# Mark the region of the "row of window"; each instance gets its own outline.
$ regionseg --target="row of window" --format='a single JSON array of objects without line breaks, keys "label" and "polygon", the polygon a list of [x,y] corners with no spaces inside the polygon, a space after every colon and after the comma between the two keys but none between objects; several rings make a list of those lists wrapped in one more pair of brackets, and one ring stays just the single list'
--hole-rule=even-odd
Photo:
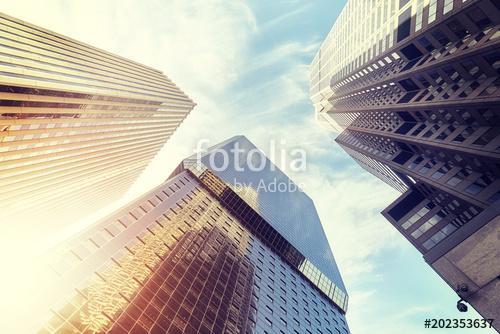
[{"label": "row of window", "polygon": [[[281,321],[272,316],[268,316],[274,327],[279,326],[300,332],[313,329],[314,322],[309,329],[304,329],[305,317],[311,322],[309,312],[313,312],[319,321],[319,314],[316,309],[321,304],[324,313],[321,320],[325,327],[340,321],[339,328],[346,327],[345,322],[336,309],[289,267],[280,262],[278,257],[251,235],[222,208],[201,190],[194,188],[155,221],[144,225],[145,230],[129,241],[125,247],[114,254],[111,260],[100,268],[86,291],[82,291],[85,303],[65,317],[63,310],[57,310],[51,322],[45,329],[50,333],[65,328],[76,332],[113,325],[117,330],[139,333],[144,329],[167,330],[167,323],[179,330],[197,330],[191,324],[199,322],[201,327],[217,331],[225,325],[217,319],[217,314],[224,314],[223,305],[230,305],[228,312],[237,312],[244,309],[249,300],[245,301],[249,270],[255,270],[255,280],[258,274],[266,282],[265,289],[254,288],[255,303],[260,305],[256,313],[260,314],[265,305],[282,305],[279,309],[286,312]],[[189,179],[182,175],[176,182],[149,196],[125,215],[90,236],[85,242],[91,246],[91,252],[104,247],[126,230],[136,226],[135,222],[144,224],[145,215],[188,186]],[[218,288],[223,282],[236,282],[232,299],[226,303],[221,301],[227,294]],[[204,299],[210,291],[214,291],[203,308],[206,319],[198,310],[202,310],[187,302]],[[212,276],[201,260],[216,264],[221,258],[217,276]],[[265,322],[263,317],[257,316],[249,319],[250,328],[261,328]],[[306,299],[299,299],[288,294],[294,283]],[[79,262],[92,255],[74,247],[71,255],[79,254]],[[110,323],[109,314],[124,307],[127,311]],[[181,285],[188,289],[185,295],[190,297],[182,303]],[[287,306],[295,303],[293,297],[297,302],[298,316]],[[238,268],[238,278],[231,279],[229,275],[234,272]],[[243,325],[234,323],[235,331],[240,332]],[[141,292],[132,299],[130,294],[139,288]],[[110,293],[117,296],[113,298],[99,297]],[[329,333],[330,329],[321,326],[322,333]],[[206,284],[213,284],[215,290],[207,289]],[[223,246],[235,244],[222,252]],[[300,321],[302,330],[294,325]],[[195,250],[203,246],[201,254]],[[310,310],[300,305],[315,307]],[[235,261],[240,261],[238,267],[234,267]],[[196,262],[200,269],[193,270]],[[192,313],[194,318],[185,318]],[[142,305],[139,310],[133,306]],[[229,326],[229,319],[225,324]],[[175,266],[170,268],[169,263]]]}]

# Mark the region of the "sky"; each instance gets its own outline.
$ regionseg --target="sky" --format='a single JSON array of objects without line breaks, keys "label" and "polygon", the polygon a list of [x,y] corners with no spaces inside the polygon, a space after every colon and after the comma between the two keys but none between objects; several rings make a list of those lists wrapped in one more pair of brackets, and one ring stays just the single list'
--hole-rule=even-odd
[{"label": "sky", "polygon": [[[206,138],[213,145],[234,135],[243,134],[267,154],[272,140],[288,150],[301,148],[307,151],[307,168],[305,172],[288,172],[279,160],[274,162],[284,169],[294,181],[303,185],[307,194],[314,200],[350,297],[347,319],[352,333],[412,334],[425,332],[423,325],[425,318],[479,318],[473,310],[464,315],[456,310],[457,296],[425,263],[420,255],[379,213],[398,196],[397,192],[362,169],[333,141],[335,134],[319,126],[314,119],[314,111],[308,96],[308,65],[346,2],[342,0],[282,0],[262,1],[224,0],[79,1],[57,0],[33,1],[18,0],[0,2],[0,11],[161,70],[197,103],[196,107],[121,202],[115,204],[86,220],[70,226],[51,239],[62,238],[92,221],[96,217],[138,196],[164,181],[176,165],[185,157],[192,154],[197,142]],[[491,331],[453,329],[453,333],[495,333]],[[446,329],[432,329],[432,333],[448,333]]]}]

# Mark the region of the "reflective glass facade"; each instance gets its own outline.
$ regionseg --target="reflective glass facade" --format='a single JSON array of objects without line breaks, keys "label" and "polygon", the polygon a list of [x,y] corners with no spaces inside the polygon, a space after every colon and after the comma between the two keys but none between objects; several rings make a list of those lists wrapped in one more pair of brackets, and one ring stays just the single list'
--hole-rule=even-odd
[{"label": "reflective glass facade", "polygon": [[[237,136],[210,148],[207,153],[201,155],[201,164],[212,172],[248,203],[256,213],[260,216],[291,244],[298,250],[345,293],[345,288],[331,250],[327,240],[313,202],[309,196],[304,192],[280,170],[259,150],[245,136]],[[190,165],[197,156],[192,156],[182,164]],[[237,157],[232,153],[238,150]]]},{"label": "reflective glass facade", "polygon": [[[317,266],[283,236],[244,199],[213,171],[188,159],[174,173],[165,183],[65,243],[55,250],[58,260],[51,264],[53,286],[40,295],[40,299],[51,306],[39,333],[71,332],[76,333],[301,333],[349,333],[345,319],[346,293],[320,272]],[[231,140],[245,140],[242,136]]]},{"label": "reflective glass facade", "polygon": [[159,71],[0,13],[0,211],[3,216],[9,214],[22,218],[27,212],[50,218],[52,224],[78,219],[119,198],[130,186],[195,105],[178,87]]}]

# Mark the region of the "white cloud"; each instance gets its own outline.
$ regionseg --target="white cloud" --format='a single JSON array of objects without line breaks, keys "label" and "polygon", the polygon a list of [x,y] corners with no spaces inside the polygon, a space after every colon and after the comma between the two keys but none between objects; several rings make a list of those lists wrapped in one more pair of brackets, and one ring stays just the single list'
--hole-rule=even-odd
[{"label": "white cloud", "polygon": [[[310,166],[306,177],[307,191],[315,201],[326,232],[332,245],[345,279],[348,284],[355,282],[360,278],[359,274],[371,272],[371,265],[368,258],[381,249],[393,247],[395,236],[399,237],[391,226],[383,218],[379,213],[395,196],[394,192],[387,188],[385,184],[369,176],[340,173],[336,176],[334,171],[327,170],[323,167]],[[351,172],[361,172],[360,168],[352,168]]]},{"label": "white cloud", "polygon": [[[311,55],[311,59],[313,54],[319,47],[320,43],[316,40],[313,40],[308,43],[303,43],[295,41],[286,42],[278,45],[266,53],[256,55],[246,67],[248,72],[258,70],[273,65],[277,65],[281,66],[286,65],[292,70],[294,69],[293,65],[306,67],[307,72],[308,70],[308,65],[297,63],[297,57]],[[309,77],[309,73],[305,76],[299,79],[302,80]]]},{"label": "white cloud", "polygon": [[414,306],[414,307],[406,309],[404,309],[400,312],[394,315],[394,318],[399,319],[405,319],[422,313],[429,314],[433,311],[434,308],[430,306]]},{"label": "white cloud", "polygon": [[[302,13],[311,6],[311,3],[301,3],[301,6],[291,11],[285,13],[265,22],[259,27],[259,31],[262,32],[260,33],[265,32],[269,29],[274,27],[277,25],[282,24],[291,18],[301,13]],[[296,1],[290,1],[289,0],[288,5],[296,5],[300,2]]]}]

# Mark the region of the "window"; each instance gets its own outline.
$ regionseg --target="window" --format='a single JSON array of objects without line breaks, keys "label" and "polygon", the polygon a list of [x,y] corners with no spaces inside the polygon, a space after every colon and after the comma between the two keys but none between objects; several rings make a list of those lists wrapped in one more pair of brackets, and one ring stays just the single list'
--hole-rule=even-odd
[{"label": "window", "polygon": [[463,169],[457,173],[445,183],[451,186],[454,186],[458,184],[464,180],[464,179],[470,175],[470,173],[467,169]]},{"label": "window", "polygon": [[415,223],[420,219],[426,214],[430,211],[427,207],[423,207],[416,213],[412,216],[405,222],[402,224],[402,228],[407,229]]},{"label": "window", "polygon": [[475,183],[473,183],[466,188],[465,189],[466,192],[472,195],[476,195],[480,193],[484,188],[482,185]]},{"label": "window", "polygon": [[392,160],[395,162],[401,165],[405,164],[413,155],[412,153],[406,151],[402,151]]},{"label": "window", "polygon": [[445,0],[443,13],[446,14],[453,9],[453,0]]},{"label": "window", "polygon": [[96,246],[100,247],[104,245],[107,241],[111,240],[111,237],[108,233],[104,233],[103,231],[99,231],[95,233],[90,239]]},{"label": "window", "polygon": [[411,8],[409,8],[403,12],[399,17],[398,19],[397,38],[397,42],[399,42],[404,39],[410,35],[411,21]]},{"label": "window", "polygon": [[444,228],[437,232],[432,236],[425,242],[423,244],[424,248],[429,249],[433,247],[438,243],[443,240],[446,236],[450,234],[457,229],[456,228],[456,227],[450,224],[444,227]]},{"label": "window", "polygon": [[408,166],[409,169],[413,169],[424,160],[422,157],[418,157],[412,161]]},{"label": "window", "polygon": [[116,221],[112,223],[105,227],[105,230],[114,237],[124,230],[125,230],[125,227],[121,224],[118,222]]},{"label": "window", "polygon": [[428,16],[428,22],[429,24],[436,20],[437,3],[437,0],[430,0]]},{"label": "window", "polygon": [[410,0],[399,0],[399,7],[400,9],[404,7],[409,1]]},{"label": "window", "polygon": [[488,185],[492,183],[492,179],[484,175],[480,177],[465,189],[466,192],[472,195],[474,195],[478,194],[484,190]]},{"label": "window", "polygon": [[442,177],[444,175],[451,169],[449,165],[447,164],[446,164],[441,167],[435,172],[433,173],[431,177],[434,179],[438,179]]},{"label": "window", "polygon": [[418,0],[417,4],[416,15],[416,22],[415,31],[416,31],[420,30],[422,26],[423,10],[423,0]]},{"label": "window", "polygon": [[411,234],[413,238],[417,239],[418,238],[432,227],[434,226],[441,221],[444,216],[443,212],[438,212],[437,214],[433,216],[416,230]]},{"label": "window", "polygon": [[425,175],[432,167],[433,166],[432,161],[430,161],[426,163],[419,171],[419,173]]},{"label": "window", "polygon": [[498,192],[494,194],[488,199],[489,204],[490,203],[494,203],[499,200],[500,200],[500,192]]}]

